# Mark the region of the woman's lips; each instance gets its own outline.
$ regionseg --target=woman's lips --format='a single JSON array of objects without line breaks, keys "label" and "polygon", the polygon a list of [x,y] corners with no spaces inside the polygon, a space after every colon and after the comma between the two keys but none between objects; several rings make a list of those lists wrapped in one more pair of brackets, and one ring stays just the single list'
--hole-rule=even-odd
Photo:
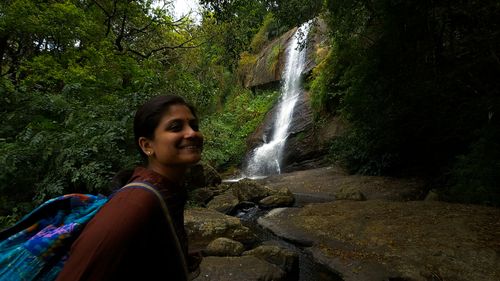
[{"label": "woman's lips", "polygon": [[202,146],[200,145],[195,145],[191,144],[189,145],[185,145],[179,146],[180,149],[193,150],[201,150],[202,148]]}]

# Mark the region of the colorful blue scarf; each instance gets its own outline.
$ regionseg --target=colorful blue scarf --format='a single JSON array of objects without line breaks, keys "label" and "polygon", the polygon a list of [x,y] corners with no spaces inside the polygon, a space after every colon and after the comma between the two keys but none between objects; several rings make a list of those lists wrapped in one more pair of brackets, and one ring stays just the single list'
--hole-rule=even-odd
[{"label": "colorful blue scarf", "polygon": [[0,280],[54,280],[62,269],[68,256],[71,245],[78,236],[86,224],[108,200],[106,196],[85,194],[69,194],[48,200],[27,215],[12,227],[0,232]]}]

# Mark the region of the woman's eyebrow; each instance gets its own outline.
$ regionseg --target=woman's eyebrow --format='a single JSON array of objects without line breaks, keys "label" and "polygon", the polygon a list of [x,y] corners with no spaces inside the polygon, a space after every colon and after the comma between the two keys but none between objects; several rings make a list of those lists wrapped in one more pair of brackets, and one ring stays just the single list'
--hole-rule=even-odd
[{"label": "woman's eyebrow", "polygon": [[[174,118],[172,119],[167,119],[165,122],[165,124],[169,124],[175,122],[183,122],[187,119],[181,118]],[[188,122],[192,122],[194,121],[198,122],[198,119],[194,117],[195,118],[188,118],[187,120]]]}]

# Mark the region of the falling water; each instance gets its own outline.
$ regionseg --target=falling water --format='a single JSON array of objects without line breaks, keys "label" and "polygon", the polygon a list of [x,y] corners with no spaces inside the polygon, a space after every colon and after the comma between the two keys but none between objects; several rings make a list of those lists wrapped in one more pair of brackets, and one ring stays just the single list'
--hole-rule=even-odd
[{"label": "falling water", "polygon": [[284,78],[281,90],[281,95],[271,137],[268,141],[264,138],[265,143],[261,146],[254,149],[247,165],[244,173],[246,177],[253,178],[263,177],[268,175],[281,173],[281,162],[283,150],[289,133],[288,131],[292,118],[295,105],[302,91],[300,83],[300,77],[304,67],[305,61],[306,48],[301,48],[299,41],[300,37],[307,38],[310,24],[305,22],[294,35],[286,51],[286,65],[282,77]]}]

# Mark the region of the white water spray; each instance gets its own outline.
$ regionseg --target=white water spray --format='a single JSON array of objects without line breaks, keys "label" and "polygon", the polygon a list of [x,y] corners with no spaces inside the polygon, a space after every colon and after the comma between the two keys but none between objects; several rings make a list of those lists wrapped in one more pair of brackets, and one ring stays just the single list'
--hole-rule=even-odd
[{"label": "white water spray", "polygon": [[300,37],[306,39],[311,24],[308,22],[302,25],[294,35],[286,51],[286,62],[283,74],[283,83],[281,89],[281,95],[275,120],[273,127],[273,134],[270,140],[254,150],[247,164],[244,172],[244,176],[250,178],[255,178],[264,177],[268,175],[281,173],[281,163],[283,151],[289,133],[288,131],[292,118],[295,105],[302,91],[300,83],[300,77],[305,65],[305,60],[306,48],[299,47],[299,41]]}]

